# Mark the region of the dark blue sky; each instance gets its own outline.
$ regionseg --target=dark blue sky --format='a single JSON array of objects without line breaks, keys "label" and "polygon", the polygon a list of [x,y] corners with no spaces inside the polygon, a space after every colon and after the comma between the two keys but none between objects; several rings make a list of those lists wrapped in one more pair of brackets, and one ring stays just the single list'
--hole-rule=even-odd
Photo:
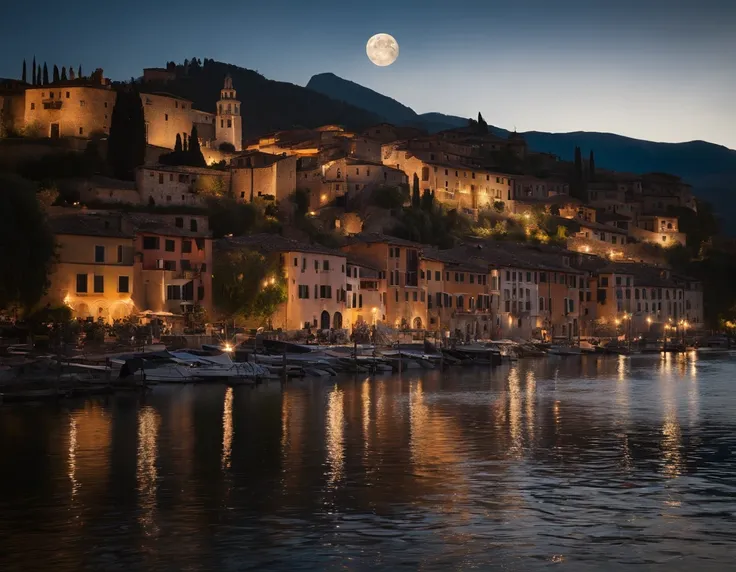
[{"label": "dark blue sky", "polygon": [[[436,111],[470,117],[480,110],[490,123],[510,129],[556,131],[589,130],[614,132],[659,141],[707,140],[736,148],[736,0],[478,0],[364,1],[305,0],[206,2],[155,0],[111,3],[85,0],[63,4],[46,0],[29,3],[15,2],[3,7],[2,77],[19,77],[23,57],[69,66],[81,63],[86,71],[101,66],[109,78],[122,79],[140,75],[141,69],[196,56],[213,58],[260,71],[267,77],[304,85],[314,73],[330,71],[391,96],[421,112]],[[387,68],[374,67],[365,56],[365,41],[376,32],[392,33],[401,45],[398,62]]]}]

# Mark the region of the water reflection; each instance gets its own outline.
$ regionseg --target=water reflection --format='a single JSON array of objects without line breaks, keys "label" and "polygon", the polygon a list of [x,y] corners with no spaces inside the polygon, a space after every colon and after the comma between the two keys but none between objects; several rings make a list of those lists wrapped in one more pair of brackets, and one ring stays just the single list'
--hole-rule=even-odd
[{"label": "water reflection", "polygon": [[5,569],[224,569],[465,569],[543,570],[553,562],[563,562],[572,569],[647,569],[666,562],[669,570],[729,569],[736,535],[729,515],[736,514],[732,476],[736,460],[730,453],[736,426],[730,413],[736,405],[732,384],[736,362],[655,356],[521,361],[494,369],[407,373],[400,378],[308,380],[232,390],[219,386],[156,388],[144,397],[120,396],[70,409],[3,409],[0,413],[0,459],[13,459],[13,471],[0,472],[0,551]]},{"label": "water reflection", "polygon": [[222,456],[221,463],[223,470],[231,468],[231,459],[233,432],[233,389],[229,386],[226,390],[223,408],[223,419],[222,421],[223,435]]},{"label": "water reflection", "polygon": [[156,502],[158,473],[157,468],[157,440],[160,421],[158,413],[151,406],[145,406],[139,411],[138,426],[138,441],[137,474],[140,511],[139,521],[146,535],[151,536],[158,534],[158,527],[156,519]]},{"label": "water reflection", "polygon": [[335,385],[329,395],[326,416],[327,460],[328,468],[328,488],[334,488],[343,476],[344,450],[344,392]]}]

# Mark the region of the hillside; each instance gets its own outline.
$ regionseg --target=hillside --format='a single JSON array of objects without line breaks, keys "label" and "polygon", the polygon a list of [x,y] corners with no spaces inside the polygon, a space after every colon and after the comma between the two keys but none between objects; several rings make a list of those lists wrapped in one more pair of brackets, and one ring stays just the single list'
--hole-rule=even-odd
[{"label": "hillside", "polygon": [[332,98],[366,110],[381,117],[389,123],[420,128],[431,133],[466,125],[468,119],[439,113],[417,114],[414,110],[391,98],[354,82],[341,78],[332,73],[324,73],[313,76],[307,84],[307,88]]},{"label": "hillside", "polygon": [[379,116],[346,103],[332,99],[327,96],[294,84],[270,80],[254,71],[212,60],[205,59],[202,65],[177,66],[177,77],[173,82],[150,82],[144,85],[147,90],[168,92],[193,101],[195,107],[204,111],[215,112],[216,103],[219,98],[225,75],[229,73],[233,80],[233,85],[242,104],[244,138],[250,138],[274,131],[296,128],[311,128],[327,124],[339,124],[353,130],[361,130],[382,120]]},{"label": "hillside", "polygon": [[[725,147],[702,141],[694,141],[683,143],[663,143],[635,139],[614,134],[590,132],[551,133],[532,131],[522,133],[532,151],[550,152],[565,160],[573,160],[575,146],[580,146],[585,157],[590,150],[595,150],[596,164],[602,168],[631,173],[666,172],[680,176],[692,185],[697,195],[713,203],[720,216],[724,219],[736,214],[736,201],[732,200],[736,192],[736,152]],[[466,125],[467,119],[436,113],[417,114],[396,100],[332,74],[322,74],[312,78],[307,86],[336,99],[364,108],[390,122],[422,127],[431,132]],[[492,132],[505,137],[509,131],[492,126]]]}]

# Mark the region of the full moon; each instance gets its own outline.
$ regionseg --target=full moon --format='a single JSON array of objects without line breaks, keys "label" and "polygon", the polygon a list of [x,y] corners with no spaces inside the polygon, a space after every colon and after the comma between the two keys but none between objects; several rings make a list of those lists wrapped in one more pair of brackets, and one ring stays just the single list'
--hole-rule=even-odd
[{"label": "full moon", "polygon": [[368,41],[366,47],[366,52],[369,59],[377,66],[389,66],[396,60],[399,54],[399,47],[397,42],[393,36],[384,33],[380,33],[371,37]]}]

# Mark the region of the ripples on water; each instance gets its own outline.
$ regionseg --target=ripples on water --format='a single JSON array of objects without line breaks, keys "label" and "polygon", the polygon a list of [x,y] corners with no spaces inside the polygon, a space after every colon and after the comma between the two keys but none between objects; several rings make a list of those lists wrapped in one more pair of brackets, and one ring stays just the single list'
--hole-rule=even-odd
[{"label": "ripples on water", "polygon": [[370,379],[358,378],[265,385],[253,390],[246,388],[160,386],[144,398],[124,396],[57,407],[0,407],[0,569],[5,570],[264,570],[484,569],[537,570],[555,566],[567,570],[733,570],[736,538],[734,395],[736,361],[653,356],[524,361],[492,370],[459,370]]}]

